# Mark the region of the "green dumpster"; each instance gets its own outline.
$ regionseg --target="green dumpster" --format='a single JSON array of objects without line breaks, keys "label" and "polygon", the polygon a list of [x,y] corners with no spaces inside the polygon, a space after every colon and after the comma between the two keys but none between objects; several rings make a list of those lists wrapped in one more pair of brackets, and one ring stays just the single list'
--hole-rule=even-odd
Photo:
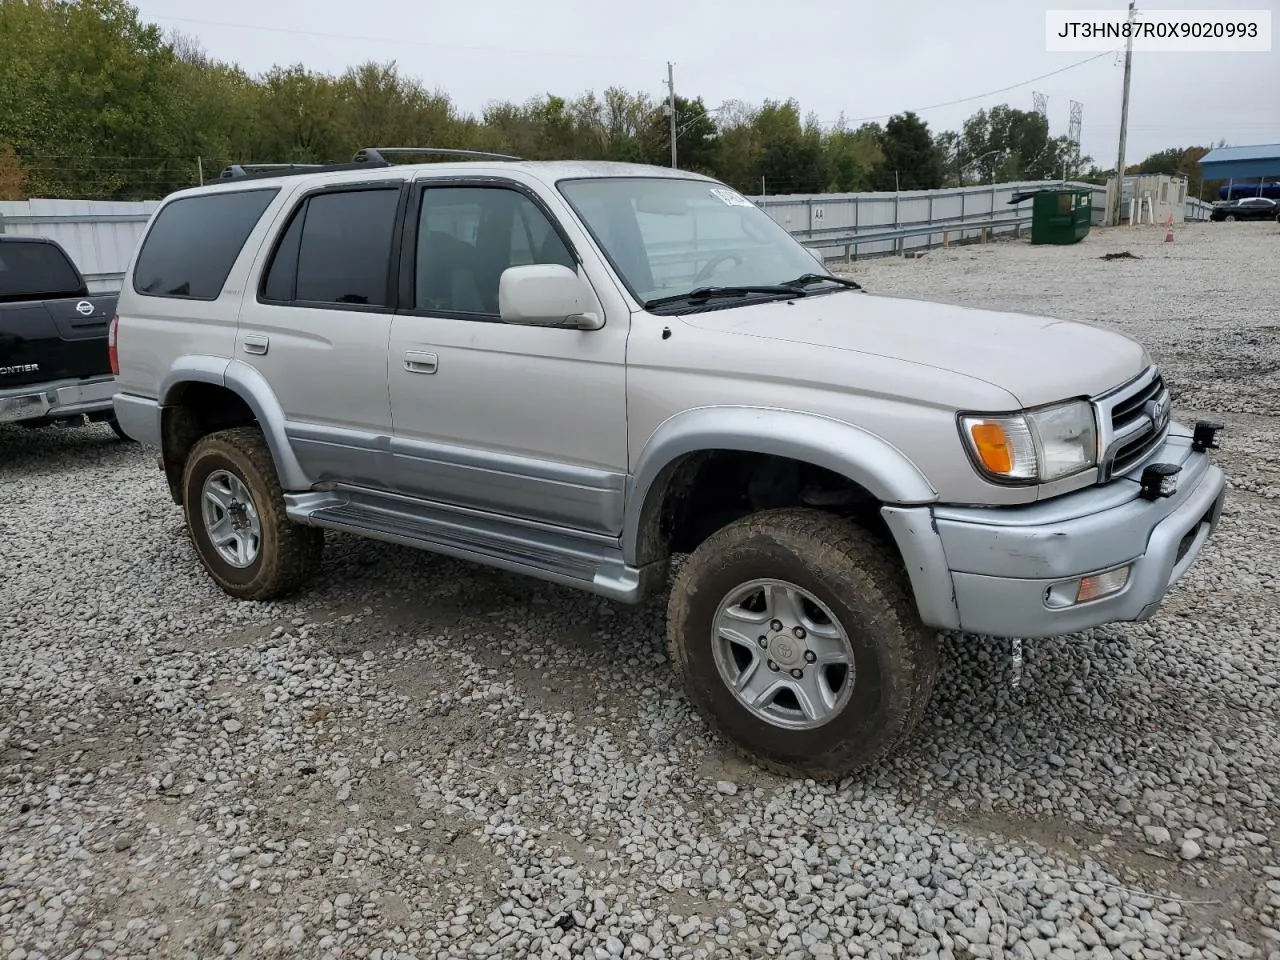
[{"label": "green dumpster", "polygon": [[1063,245],[1076,243],[1088,235],[1091,226],[1092,210],[1092,194],[1088,189],[1054,189],[1037,192],[1033,199],[1031,242],[1035,244],[1054,244]]}]

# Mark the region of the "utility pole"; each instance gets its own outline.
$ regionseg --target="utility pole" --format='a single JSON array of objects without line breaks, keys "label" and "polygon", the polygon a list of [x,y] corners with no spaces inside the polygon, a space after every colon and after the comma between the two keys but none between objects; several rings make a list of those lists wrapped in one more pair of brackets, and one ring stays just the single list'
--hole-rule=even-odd
[{"label": "utility pole", "polygon": [[1113,207],[1108,213],[1108,224],[1112,226],[1118,225],[1122,206],[1122,199],[1125,164],[1125,157],[1130,91],[1133,42],[1132,27],[1135,17],[1135,0],[1129,0],[1128,13],[1129,35],[1126,40],[1126,49],[1124,69],[1121,120],[1120,126],[1116,172],[1116,186]]},{"label": "utility pole", "polygon": [[677,168],[677,121],[672,62],[667,62],[668,72],[669,102],[668,106],[671,149],[671,168]]}]

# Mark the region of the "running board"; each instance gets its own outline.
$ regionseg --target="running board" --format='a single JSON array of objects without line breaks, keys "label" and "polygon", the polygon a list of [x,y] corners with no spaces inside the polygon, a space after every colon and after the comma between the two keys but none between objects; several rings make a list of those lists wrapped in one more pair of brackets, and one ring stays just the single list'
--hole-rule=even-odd
[{"label": "running board", "polygon": [[625,603],[636,603],[644,598],[646,571],[625,564],[615,540],[545,527],[520,524],[498,517],[371,491],[345,489],[331,492],[285,493],[286,514],[297,523],[378,539],[526,575],[557,584],[576,588]]}]

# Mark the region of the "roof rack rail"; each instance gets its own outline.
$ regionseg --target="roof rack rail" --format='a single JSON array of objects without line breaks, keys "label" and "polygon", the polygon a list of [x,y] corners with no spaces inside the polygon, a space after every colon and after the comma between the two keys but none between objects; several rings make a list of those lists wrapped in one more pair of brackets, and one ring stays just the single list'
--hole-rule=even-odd
[{"label": "roof rack rail", "polygon": [[232,164],[224,168],[219,175],[219,179],[238,179],[275,177],[361,169],[371,167],[382,167],[391,166],[387,161],[373,162],[327,164],[277,163],[260,163]]},{"label": "roof rack rail", "polygon": [[388,147],[360,149],[356,154],[352,162],[364,164],[386,163],[385,154],[430,154],[477,159],[487,159],[509,161],[521,161],[521,157],[488,152],[449,148],[420,147]]}]

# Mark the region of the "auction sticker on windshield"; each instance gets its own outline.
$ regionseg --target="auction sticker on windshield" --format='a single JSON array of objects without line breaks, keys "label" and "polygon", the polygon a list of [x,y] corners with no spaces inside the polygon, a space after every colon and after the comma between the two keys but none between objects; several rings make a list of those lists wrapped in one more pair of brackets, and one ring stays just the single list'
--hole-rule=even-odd
[{"label": "auction sticker on windshield", "polygon": [[730,189],[717,187],[709,189],[710,194],[730,206],[752,206],[751,201],[740,194]]}]

